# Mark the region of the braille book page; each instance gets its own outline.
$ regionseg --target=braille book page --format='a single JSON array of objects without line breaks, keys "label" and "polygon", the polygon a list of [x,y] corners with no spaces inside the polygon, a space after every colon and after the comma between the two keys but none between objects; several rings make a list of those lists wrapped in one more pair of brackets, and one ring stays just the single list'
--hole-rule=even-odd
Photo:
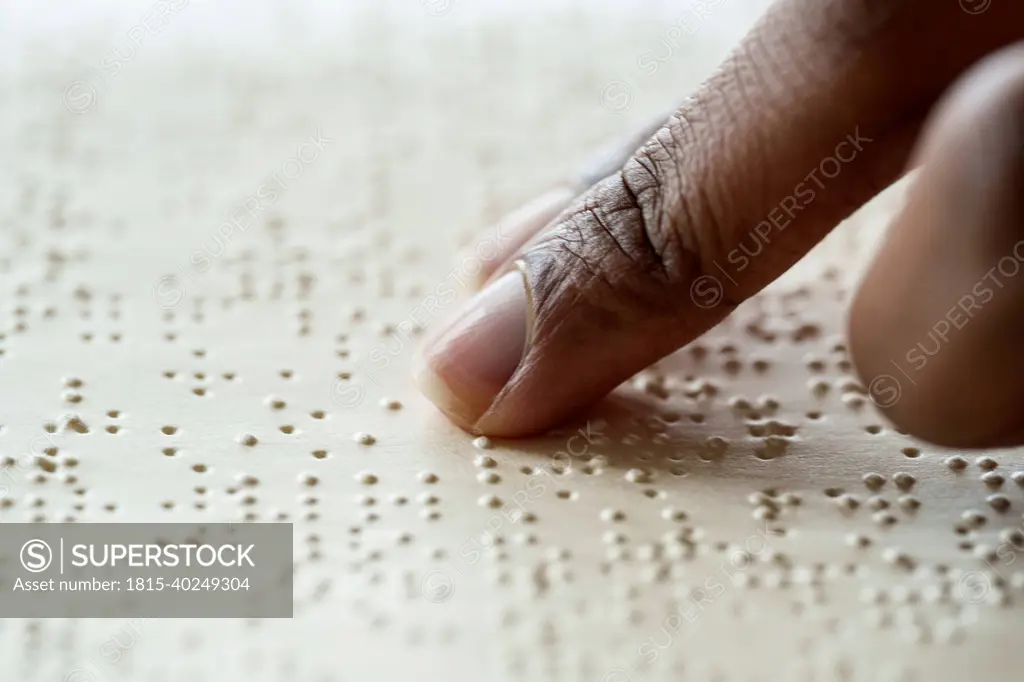
[{"label": "braille book page", "polygon": [[[294,617],[290,619],[8,619],[0,621],[0,677],[26,682],[456,680],[953,682],[1014,679],[1024,604],[1024,459],[1019,451],[968,453],[938,450],[894,431],[871,401],[897,399],[909,376],[896,369],[871,391],[854,374],[844,339],[845,309],[861,271],[901,200],[898,187],[853,217],[788,274],[701,339],[630,380],[594,411],[548,436],[520,441],[475,438],[451,426],[411,385],[410,360],[422,333],[454,310],[481,258],[472,249],[499,217],[561,178],[595,150],[683,98],[713,69],[766,3],[516,3],[422,0],[355,3],[217,2],[81,3],[17,0],[0,11],[5,66],[0,71],[0,455],[4,463],[0,522],[285,522],[294,524]],[[454,292],[438,309],[421,304],[442,285]]]}]

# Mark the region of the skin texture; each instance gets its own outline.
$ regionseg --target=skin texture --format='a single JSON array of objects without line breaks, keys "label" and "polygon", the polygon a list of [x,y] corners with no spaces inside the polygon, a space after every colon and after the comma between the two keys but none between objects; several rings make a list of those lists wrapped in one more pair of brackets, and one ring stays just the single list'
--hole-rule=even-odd
[{"label": "skin texture", "polygon": [[463,322],[428,339],[417,360],[416,375],[422,390],[456,423],[467,430],[501,436],[524,436],[550,428],[595,402],[633,374],[696,338],[790,267],[837,224],[913,166],[924,166],[909,202],[853,304],[850,337],[855,363],[875,401],[899,424],[921,438],[967,447],[1024,441],[1024,414],[1018,420],[1020,384],[1003,386],[1021,361],[1017,308],[1024,300],[1024,277],[1004,277],[997,294],[971,308],[970,324],[944,335],[943,351],[911,366],[919,383],[903,380],[894,402],[892,386],[875,379],[895,374],[890,361],[905,358],[949,310],[1023,237],[1021,204],[1024,115],[1024,55],[1014,43],[1024,38],[1024,5],[993,1],[984,12],[970,13],[971,3],[927,0],[779,0],[724,64],[632,154],[591,174],[602,178],[570,201],[566,192],[519,224],[519,237],[489,275],[488,285],[459,315]]}]

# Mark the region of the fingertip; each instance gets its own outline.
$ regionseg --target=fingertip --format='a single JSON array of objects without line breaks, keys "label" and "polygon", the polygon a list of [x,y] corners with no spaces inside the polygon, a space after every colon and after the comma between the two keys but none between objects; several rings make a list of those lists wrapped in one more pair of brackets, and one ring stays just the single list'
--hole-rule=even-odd
[{"label": "fingertip", "polygon": [[423,394],[460,427],[469,431],[488,410],[520,364],[527,346],[529,323],[529,299],[522,274],[514,269],[490,284],[470,300],[452,322],[427,340],[415,356],[413,370],[414,379]]}]

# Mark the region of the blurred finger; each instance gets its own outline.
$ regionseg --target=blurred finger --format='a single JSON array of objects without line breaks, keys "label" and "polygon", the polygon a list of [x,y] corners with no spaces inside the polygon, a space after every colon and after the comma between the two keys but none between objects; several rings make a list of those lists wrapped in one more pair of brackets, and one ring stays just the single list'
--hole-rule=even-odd
[{"label": "blurred finger", "polygon": [[1024,43],[991,56],[962,79],[930,123],[916,156],[923,167],[908,197],[908,201],[857,294],[851,313],[851,349],[857,366],[875,402],[900,426],[921,438],[944,445],[964,447],[1001,446],[1024,443],[1024,215]]}]

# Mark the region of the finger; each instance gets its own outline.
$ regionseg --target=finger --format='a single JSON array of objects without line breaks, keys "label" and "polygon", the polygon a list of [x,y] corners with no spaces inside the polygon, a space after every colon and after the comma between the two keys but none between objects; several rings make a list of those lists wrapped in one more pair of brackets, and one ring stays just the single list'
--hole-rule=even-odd
[{"label": "finger", "polygon": [[669,116],[667,112],[648,122],[626,137],[616,141],[601,150],[585,162],[578,172],[565,181],[511,212],[499,221],[495,227],[487,231],[481,242],[473,246],[478,249],[483,245],[496,244],[496,255],[483,259],[481,270],[472,278],[471,286],[479,290],[498,272],[506,268],[515,255],[543,229],[564,211],[581,194],[602,179],[618,171],[636,150],[662,126]]},{"label": "finger", "polygon": [[998,2],[981,15],[964,14],[957,3],[935,3],[928,0],[783,0],[771,9],[718,72],[616,173],[592,187],[516,261],[517,267],[481,292],[451,327],[424,346],[416,370],[421,389],[460,426],[495,435],[523,435],[548,428],[600,398],[631,375],[696,337],[789,267],[838,222],[900,174],[924,114],[949,83],[985,53],[1012,40],[1024,25],[1024,6]]},{"label": "finger", "polygon": [[851,313],[850,340],[855,363],[875,402],[901,427],[926,440],[950,446],[1003,446],[1024,443],[1024,306],[1024,46],[1010,47],[980,64],[956,87],[930,126],[917,155],[923,166],[906,204],[857,295]]}]

